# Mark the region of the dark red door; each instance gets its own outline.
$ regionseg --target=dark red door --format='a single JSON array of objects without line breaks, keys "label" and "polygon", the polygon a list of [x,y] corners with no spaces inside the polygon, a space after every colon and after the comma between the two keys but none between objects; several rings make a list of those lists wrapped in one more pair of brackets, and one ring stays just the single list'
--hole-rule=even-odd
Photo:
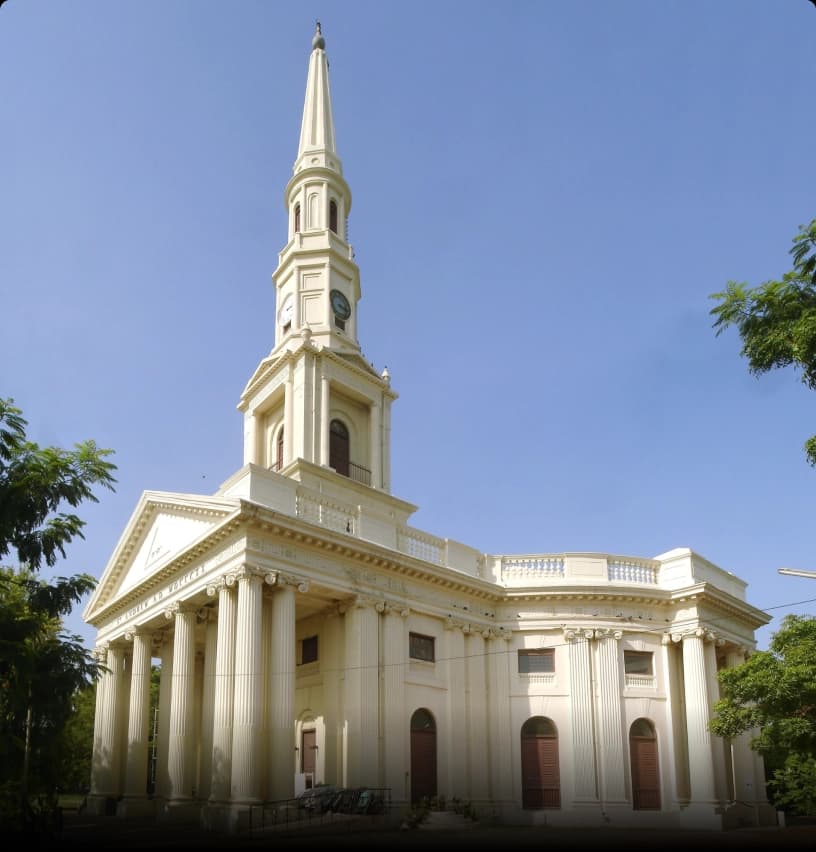
[{"label": "dark red door", "polygon": [[657,754],[657,743],[655,737],[646,737],[630,736],[630,753],[632,777],[633,809],[654,809],[659,810],[661,806],[659,772]]},{"label": "dark red door", "polygon": [[523,807],[527,809],[560,808],[560,779],[558,759],[558,741],[555,735],[522,735],[521,746],[522,786]]},{"label": "dark red door", "polygon": [[410,764],[411,782],[411,802],[415,803],[424,798],[431,799],[437,795],[436,725],[433,717],[427,710],[419,709],[413,715],[411,719],[411,760]]}]

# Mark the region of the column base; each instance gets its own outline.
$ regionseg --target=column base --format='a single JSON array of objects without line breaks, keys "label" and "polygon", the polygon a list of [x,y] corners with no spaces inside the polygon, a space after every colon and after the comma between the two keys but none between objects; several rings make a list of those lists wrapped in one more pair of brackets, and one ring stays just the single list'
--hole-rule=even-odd
[{"label": "column base", "polygon": [[117,803],[116,810],[116,816],[124,818],[128,817],[149,816],[155,816],[157,808],[155,800],[144,797],[133,796],[124,798]]},{"label": "column base", "polygon": [[196,821],[202,809],[201,802],[194,800],[169,800],[156,807],[156,817],[158,821]]},{"label": "column base", "polygon": [[678,826],[685,829],[700,830],[722,830],[724,826],[723,808],[718,802],[708,804],[690,804],[680,810]]},{"label": "column base", "polygon": [[251,806],[246,804],[238,804],[226,802],[207,803],[201,810],[200,815],[201,825],[205,830],[227,835],[235,835],[248,830],[251,826]]},{"label": "column base", "polygon": [[86,798],[84,809],[85,813],[91,816],[115,816],[117,807],[117,798],[111,795],[99,794],[89,794]]}]

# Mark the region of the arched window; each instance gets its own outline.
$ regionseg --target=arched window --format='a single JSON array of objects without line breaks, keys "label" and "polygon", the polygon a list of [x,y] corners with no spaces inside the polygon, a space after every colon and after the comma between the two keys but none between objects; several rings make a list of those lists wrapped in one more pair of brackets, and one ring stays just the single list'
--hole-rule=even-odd
[{"label": "arched window", "polygon": [[300,232],[301,228],[301,207],[299,203],[296,203],[294,210],[294,232]]},{"label": "arched window", "polygon": [[653,725],[648,719],[640,718],[632,723],[629,734],[633,810],[659,810],[661,806],[659,767],[656,732]]},{"label": "arched window", "polygon": [[542,717],[532,717],[525,722],[521,730],[522,805],[526,809],[560,808],[560,779],[557,730],[553,722],[549,719]]},{"label": "arched window", "polygon": [[281,427],[278,433],[276,445],[276,462],[273,470],[279,471],[282,469],[284,460],[284,427]]},{"label": "arched window", "polygon": [[337,228],[338,216],[337,205],[335,201],[331,199],[329,209],[329,227],[333,232],[337,233]]},{"label": "arched window", "polygon": [[339,473],[345,476],[349,476],[350,450],[349,431],[342,421],[335,419],[330,422],[330,433],[329,462],[330,466]]},{"label": "arched window", "polygon": [[411,788],[411,802],[415,803],[424,799],[431,799],[437,795],[437,757],[436,724],[433,716],[427,709],[421,708],[413,713],[410,722],[410,745],[411,759],[410,766]]}]

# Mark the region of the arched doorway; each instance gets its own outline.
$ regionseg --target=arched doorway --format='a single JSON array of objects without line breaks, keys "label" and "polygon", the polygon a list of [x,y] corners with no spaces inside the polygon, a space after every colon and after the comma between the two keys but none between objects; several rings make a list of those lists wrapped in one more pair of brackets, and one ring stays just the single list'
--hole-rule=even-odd
[{"label": "arched doorway", "polygon": [[434,718],[428,710],[421,708],[414,712],[410,720],[411,750],[410,764],[411,778],[411,802],[415,803],[424,798],[431,799],[437,795],[436,727]]},{"label": "arched doorway", "polygon": [[521,733],[522,806],[526,809],[560,808],[560,780],[557,731],[553,722],[549,719],[542,717],[532,717],[524,723]]},{"label": "arched doorway", "polygon": [[661,806],[658,754],[656,733],[653,724],[643,717],[634,721],[629,734],[633,810],[659,810]]}]

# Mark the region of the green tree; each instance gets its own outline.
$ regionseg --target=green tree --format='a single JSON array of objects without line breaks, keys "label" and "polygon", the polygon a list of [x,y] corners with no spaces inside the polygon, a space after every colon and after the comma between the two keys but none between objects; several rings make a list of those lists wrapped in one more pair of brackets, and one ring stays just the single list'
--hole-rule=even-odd
[{"label": "green tree", "polygon": [[718,674],[722,698],[715,703],[711,729],[717,736],[734,737],[744,732],[760,732],[751,739],[751,746],[762,755],[770,772],[769,797],[777,807],[799,814],[816,814],[816,617],[788,615],[772,638],[767,651],[759,651],[735,668],[722,669]]},{"label": "green tree", "polygon": [[[801,225],[790,250],[794,266],[778,280],[769,280],[755,287],[729,280],[725,290],[711,295],[719,302],[710,312],[715,318],[714,327],[718,336],[731,326],[736,327],[742,342],[741,355],[748,359],[749,373],[758,376],[777,368],[792,367],[799,372],[802,381],[809,389],[816,390],[816,218],[808,226]],[[816,434],[804,443],[808,463],[816,467]]]},{"label": "green tree", "polygon": [[11,399],[0,399],[0,560],[13,554],[20,567],[0,569],[0,776],[4,791],[3,814],[5,827],[13,829],[28,812],[29,794],[49,791],[62,782],[58,775],[66,725],[75,709],[76,696],[88,687],[98,667],[79,637],[63,632],[62,619],[97,583],[89,574],[55,578],[48,583],[37,575],[42,566],[53,567],[74,537],[83,537],[84,521],[72,510],[85,501],[96,502],[95,487],[113,488],[115,467],[107,458],[112,451],[98,448],[92,440],[75,445],[73,450],[40,446],[26,438],[27,422]]}]

